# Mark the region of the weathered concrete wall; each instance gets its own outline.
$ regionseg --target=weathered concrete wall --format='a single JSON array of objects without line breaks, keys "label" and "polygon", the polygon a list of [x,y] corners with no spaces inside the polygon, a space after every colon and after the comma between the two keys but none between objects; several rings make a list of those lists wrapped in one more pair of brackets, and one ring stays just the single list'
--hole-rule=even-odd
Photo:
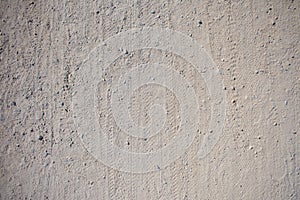
[{"label": "weathered concrete wall", "polygon": [[300,79],[299,36],[300,28],[299,1],[284,0],[228,1],[72,1],[61,0],[43,1],[1,1],[0,10],[0,75],[1,93],[0,132],[1,153],[0,166],[0,199],[206,199],[299,199],[299,175]]}]

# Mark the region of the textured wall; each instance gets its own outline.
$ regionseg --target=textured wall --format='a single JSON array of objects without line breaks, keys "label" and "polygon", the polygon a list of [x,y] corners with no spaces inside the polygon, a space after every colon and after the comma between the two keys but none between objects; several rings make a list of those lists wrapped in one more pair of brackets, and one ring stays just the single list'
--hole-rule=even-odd
[{"label": "textured wall", "polygon": [[[299,145],[300,109],[300,43],[300,2],[296,0],[267,0],[235,1],[231,0],[207,1],[140,1],[70,1],[62,0],[40,1],[18,1],[1,1],[0,8],[0,95],[0,144],[0,199],[188,199],[299,199],[300,185]],[[153,71],[153,78],[157,77],[172,83],[173,89],[157,84],[147,84],[135,90],[127,83],[123,82],[130,92],[129,118],[139,127],[167,121],[157,134],[147,138],[133,136],[125,132],[127,122],[120,128],[115,120],[122,111],[119,101],[113,101],[113,87],[117,79],[138,65],[136,72],[144,78],[148,71],[139,71],[141,64],[150,65],[149,72],[153,63],[160,63],[177,72],[181,78],[189,81],[199,103],[195,114],[200,117],[199,123],[187,124],[185,116],[181,115],[185,108],[178,95],[184,97],[188,105],[194,105],[189,90],[178,89],[184,82],[174,76],[158,72],[161,68]],[[109,144],[130,153],[127,157],[120,156],[117,151],[97,146],[104,139],[95,137],[88,131],[90,119],[83,118],[90,108],[95,109],[95,124],[99,125]],[[151,160],[151,153],[163,148],[181,133],[181,125],[183,133],[196,135],[186,150],[183,141],[167,155],[162,151],[156,159]],[[143,39],[135,39],[144,33],[142,27],[154,28],[171,31],[170,37],[160,37],[161,33],[152,33]],[[220,117],[224,111],[215,116],[211,111],[219,105],[216,99],[226,104],[224,123]],[[197,152],[206,148],[201,146],[208,138],[216,142],[209,145],[207,155],[201,157]],[[156,112],[151,113],[151,106],[158,103],[164,110],[162,118]],[[146,159],[136,166],[136,156],[132,152],[144,153]],[[192,59],[203,61],[203,68],[197,71]],[[150,42],[162,47],[174,44],[170,49],[155,49]],[[187,45],[184,40],[200,45],[200,50]],[[125,34],[134,29],[139,31],[135,38]],[[113,50],[120,51],[119,57],[111,57]],[[80,88],[85,83],[89,84],[99,78],[96,84]],[[109,58],[111,62],[106,67],[101,61]],[[183,35],[177,40],[171,30]],[[101,48],[107,44],[114,45],[111,50]],[[214,131],[222,121],[223,131]],[[173,153],[181,153],[179,158],[172,160]],[[85,103],[78,109],[74,102]],[[87,100],[95,98],[95,105]],[[141,49],[129,49],[140,45]],[[158,163],[167,163],[162,168]],[[90,92],[89,86],[96,88]]]}]

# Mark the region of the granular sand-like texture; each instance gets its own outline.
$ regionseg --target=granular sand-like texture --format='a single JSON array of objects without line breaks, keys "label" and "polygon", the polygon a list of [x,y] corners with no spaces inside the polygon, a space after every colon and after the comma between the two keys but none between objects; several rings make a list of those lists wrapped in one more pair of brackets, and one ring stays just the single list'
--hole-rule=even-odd
[{"label": "granular sand-like texture", "polygon": [[[183,199],[187,200],[260,199],[299,199],[300,187],[299,143],[300,111],[300,0],[216,1],[156,1],[82,1],[53,0],[49,1],[2,1],[0,5],[0,106],[0,199],[121,199],[154,200],[161,199],[172,200]],[[211,111],[215,105],[208,84],[221,88],[219,82],[204,71],[196,71],[190,59],[168,50],[177,50],[188,56],[199,52],[188,47],[184,49],[183,38],[170,49],[141,48],[155,37],[158,45],[161,41],[174,42],[171,37],[159,38],[162,34],[153,34],[143,41],[131,37],[124,38],[124,45],[142,47],[135,51],[117,46],[120,56],[113,59],[108,68],[98,64],[99,76],[88,71],[101,59],[91,53],[93,49],[112,43],[118,45],[117,38],[133,29],[141,31],[146,27],[162,30],[174,30],[195,43],[200,44],[215,65],[214,70],[222,80],[221,96],[226,104],[222,135],[215,137],[214,125],[210,128],[210,122],[221,123]],[[132,136],[123,129],[132,128],[129,122],[122,120],[121,98],[113,100],[115,81],[130,70],[145,77],[148,71],[139,71],[142,65],[151,72],[153,62],[162,64],[179,73],[170,79],[175,88],[171,89],[158,84],[146,84],[130,92],[129,118],[140,127],[162,122],[158,109],[163,111],[164,126],[149,138]],[[157,158],[136,166],[134,152],[150,155],[175,140],[180,131],[196,135],[191,145],[173,161],[171,153],[180,153],[184,145],[178,144],[168,156],[162,152]],[[83,128],[88,129],[90,120],[82,117],[89,107],[95,109],[96,124],[100,125],[110,144],[129,153],[128,157],[119,156],[118,151],[107,149],[101,154],[103,147],[97,150],[97,144],[104,138],[91,137],[90,132],[82,132]],[[186,105],[192,105],[191,90],[199,101],[199,123],[193,123],[183,129],[186,118],[181,115],[185,107],[178,96],[182,95]],[[206,137],[216,142],[205,156],[198,156],[199,148]],[[97,79],[93,93],[78,93],[80,85]],[[95,105],[83,104],[87,109],[77,110],[76,101],[80,103],[92,96],[96,98]],[[181,78],[191,82],[190,89],[180,89],[184,82]],[[95,60],[91,66],[83,63],[88,59]],[[160,78],[164,75],[158,67],[156,76]],[[130,88],[130,84],[124,80],[124,87]],[[90,72],[84,77],[82,71]],[[126,163],[129,158],[134,165]],[[167,163],[166,167],[158,164]],[[88,85],[85,91],[90,91]]]}]

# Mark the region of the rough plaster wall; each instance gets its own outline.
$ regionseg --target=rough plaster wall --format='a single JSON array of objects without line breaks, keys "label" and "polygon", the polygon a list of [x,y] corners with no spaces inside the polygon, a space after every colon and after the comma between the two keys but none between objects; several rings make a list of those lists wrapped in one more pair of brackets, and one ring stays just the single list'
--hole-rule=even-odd
[{"label": "rough plaster wall", "polygon": [[[1,106],[0,119],[1,141],[0,178],[0,199],[193,199],[299,199],[299,173],[300,81],[299,35],[300,31],[300,1],[282,0],[220,1],[75,1],[57,0],[47,1],[0,1],[0,62]],[[73,120],[72,99],[73,84],[76,77],[75,72],[90,51],[103,41],[116,34],[134,28],[143,26],[169,28],[179,31],[191,37],[203,45],[221,71],[226,89],[226,120],[224,126],[223,135],[211,153],[202,160],[188,155],[197,150],[192,149],[169,166],[156,172],[140,174],[120,172],[104,165],[87,151],[78,137],[77,130]],[[124,148],[130,149],[130,145],[142,151],[143,147],[138,140],[128,144],[122,136],[111,136],[115,143]],[[143,56],[148,57],[157,52],[145,51],[132,58],[130,62],[137,63]],[[167,100],[176,105],[176,100],[162,89]],[[134,117],[144,120],[139,107]],[[136,100],[137,106],[144,98]],[[171,138],[165,137],[166,143]]]}]

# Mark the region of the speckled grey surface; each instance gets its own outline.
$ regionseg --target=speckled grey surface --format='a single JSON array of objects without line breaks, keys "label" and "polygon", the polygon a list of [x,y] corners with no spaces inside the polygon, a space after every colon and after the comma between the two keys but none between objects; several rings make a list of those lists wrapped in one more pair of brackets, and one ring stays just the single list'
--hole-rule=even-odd
[{"label": "speckled grey surface", "polygon": [[[173,199],[231,199],[299,199],[299,176],[300,78],[299,37],[300,28],[299,1],[284,0],[244,1],[104,1],[19,1],[1,1],[0,8],[0,106],[0,199]],[[168,29],[182,33],[204,48],[215,64],[222,78],[226,95],[226,114],[222,134],[208,155],[202,158],[197,155],[199,145],[208,134],[215,134],[209,127],[211,104],[209,90],[203,77],[195,72],[189,61],[173,52],[154,49],[144,49],[133,51],[120,48],[121,55],[106,69],[99,67],[103,72],[94,94],[98,103],[95,109],[99,124],[104,127],[110,143],[128,152],[150,153],[161,149],[173,140],[180,126],[180,102],[170,90],[158,85],[147,85],[132,92],[130,112],[133,121],[142,126],[151,123],[151,106],[156,103],[165,106],[166,123],[161,132],[147,139],[127,135],[116,123],[112,115],[111,90],[113,82],[135,65],[161,62],[178,71],[181,77],[191,81],[199,102],[200,120],[196,136],[191,146],[177,159],[164,167],[157,165],[154,172],[136,173],[122,172],[122,156],[118,160],[120,168],[109,166],[91,152],[83,140],[74,119],[74,98],[80,70],[84,67],[83,62],[93,50],[115,35],[144,27]],[[105,155],[109,158],[116,158],[116,152],[108,151]],[[174,77],[174,85],[182,83]],[[154,164],[149,161],[140,165]],[[169,158],[162,154],[161,159]]]}]

